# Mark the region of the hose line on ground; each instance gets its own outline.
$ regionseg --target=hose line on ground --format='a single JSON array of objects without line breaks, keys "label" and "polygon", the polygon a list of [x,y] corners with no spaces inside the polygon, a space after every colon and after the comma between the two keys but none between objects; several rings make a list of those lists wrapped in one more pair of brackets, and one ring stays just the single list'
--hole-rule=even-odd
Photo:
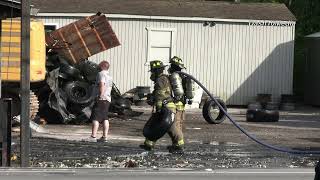
[{"label": "hose line on ground", "polygon": [[239,125],[227,112],[219,103],[207,89],[196,79],[191,75],[188,74],[184,72],[178,72],[178,73],[188,77],[195,81],[210,97],[218,106],[220,110],[222,110],[234,126],[235,126],[243,133],[251,139],[257,143],[261,145],[276,151],[288,153],[293,154],[298,154],[303,155],[307,154],[311,155],[315,154],[319,155],[320,153],[320,151],[306,151],[296,150],[285,148],[277,147],[266,143],[261,141],[252,135]]}]

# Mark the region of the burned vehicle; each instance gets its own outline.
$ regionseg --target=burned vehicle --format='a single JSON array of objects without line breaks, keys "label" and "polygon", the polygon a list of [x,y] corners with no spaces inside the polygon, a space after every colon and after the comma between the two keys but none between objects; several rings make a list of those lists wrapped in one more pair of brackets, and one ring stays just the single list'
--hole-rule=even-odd
[{"label": "burned vehicle", "polygon": [[[88,58],[96,54],[120,45],[119,41],[106,17],[99,12],[95,15],[84,18],[62,27],[54,31],[47,33],[45,38],[48,52],[46,62],[46,80],[43,86],[37,93],[40,103],[39,112],[39,116],[45,119],[50,123],[84,123],[88,121],[91,114],[91,110],[96,98],[94,94],[96,76],[99,72],[99,68],[97,64],[88,60]],[[114,83],[112,90],[112,102],[109,110],[117,114],[131,116],[140,115],[141,113],[132,111],[130,101],[124,99]]]},{"label": "burned vehicle", "polygon": [[[94,104],[95,96],[94,89],[96,85],[95,82],[95,78],[99,71],[98,64],[87,60],[78,63],[74,65],[69,64],[65,59],[56,54],[51,54],[47,60],[48,63],[47,68],[48,74],[46,79],[47,84],[38,93],[40,104],[39,115],[50,123],[72,123],[79,124],[88,122],[91,114],[91,110]],[[112,101],[110,107],[110,112],[118,115],[131,116],[138,116],[142,114],[141,112],[136,112],[131,109],[131,101],[121,96],[121,93],[114,83],[111,91]]]}]

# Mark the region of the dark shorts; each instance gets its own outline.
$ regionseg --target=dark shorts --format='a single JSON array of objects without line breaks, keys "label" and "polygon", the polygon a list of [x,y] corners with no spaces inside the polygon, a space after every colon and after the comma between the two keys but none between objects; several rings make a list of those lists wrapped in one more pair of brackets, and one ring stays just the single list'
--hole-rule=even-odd
[{"label": "dark shorts", "polygon": [[96,102],[93,107],[92,112],[90,119],[92,121],[96,120],[100,122],[103,122],[104,120],[108,120],[108,114],[109,110],[110,102],[106,100],[100,100],[96,101]]}]

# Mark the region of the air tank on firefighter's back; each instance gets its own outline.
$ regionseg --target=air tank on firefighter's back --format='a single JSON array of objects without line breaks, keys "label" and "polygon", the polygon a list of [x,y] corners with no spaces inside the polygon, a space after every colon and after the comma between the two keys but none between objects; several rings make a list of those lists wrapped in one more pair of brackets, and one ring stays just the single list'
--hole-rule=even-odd
[{"label": "air tank on firefighter's back", "polygon": [[184,83],[185,89],[184,87],[185,91],[185,95],[187,99],[193,99],[195,95],[195,84],[193,80],[191,78],[187,77],[185,78],[184,79]]},{"label": "air tank on firefighter's back", "polygon": [[182,84],[182,80],[179,74],[177,73],[173,73],[169,76],[172,87],[174,94],[174,95],[177,99],[181,99],[183,97],[184,93],[183,85]]}]

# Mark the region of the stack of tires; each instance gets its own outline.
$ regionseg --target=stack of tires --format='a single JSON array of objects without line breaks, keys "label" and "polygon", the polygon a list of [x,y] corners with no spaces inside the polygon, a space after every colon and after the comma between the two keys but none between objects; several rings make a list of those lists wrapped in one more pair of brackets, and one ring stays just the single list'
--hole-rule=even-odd
[{"label": "stack of tires", "polygon": [[249,122],[275,122],[279,121],[279,104],[276,102],[271,101],[271,94],[258,94],[255,102],[249,104],[248,107],[246,115],[246,120]]},{"label": "stack of tires", "polygon": [[148,106],[147,99],[148,94],[150,94],[150,87],[148,86],[137,86],[136,89],[136,95],[134,100],[134,104],[137,106]]},{"label": "stack of tires", "polygon": [[[67,63],[69,62],[62,57],[55,55],[48,58],[47,63],[47,70],[48,74],[47,79],[47,88],[42,88],[43,90],[39,92],[39,97],[41,97],[40,115],[50,123],[76,123],[76,124],[88,122],[91,114],[91,111],[98,93],[95,82],[97,74],[99,73],[99,68],[98,64],[86,60],[74,65]],[[131,115],[139,115],[142,113],[131,113],[131,103],[129,100],[122,98],[120,92],[114,84],[111,91],[112,101],[110,107],[110,112],[118,113],[122,115],[128,112]]]},{"label": "stack of tires", "polygon": [[296,101],[296,97],[294,95],[288,94],[282,94],[281,96],[281,100],[280,109],[284,111],[290,111],[295,110],[296,106],[295,105]]}]

